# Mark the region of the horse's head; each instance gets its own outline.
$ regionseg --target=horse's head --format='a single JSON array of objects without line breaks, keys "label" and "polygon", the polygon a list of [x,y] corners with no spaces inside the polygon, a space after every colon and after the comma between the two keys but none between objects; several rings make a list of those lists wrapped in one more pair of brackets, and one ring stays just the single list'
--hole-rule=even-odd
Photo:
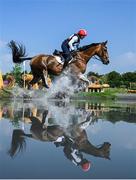
[{"label": "horse's head", "polygon": [[104,42],[101,43],[100,42],[96,51],[96,55],[99,57],[103,64],[107,64],[105,65],[109,64],[109,57],[107,48],[106,43],[107,45],[107,41]]}]

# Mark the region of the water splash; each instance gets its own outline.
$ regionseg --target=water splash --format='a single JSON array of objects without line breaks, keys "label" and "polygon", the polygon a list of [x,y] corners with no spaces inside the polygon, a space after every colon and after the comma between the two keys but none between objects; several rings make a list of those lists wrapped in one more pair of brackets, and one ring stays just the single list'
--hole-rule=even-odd
[{"label": "water splash", "polygon": [[61,97],[62,95],[62,98],[66,98],[66,99],[72,96],[72,94],[73,96],[76,90],[77,92],[78,88],[78,80],[75,81],[75,83],[73,83],[73,79],[67,74],[69,73],[66,73],[62,75],[57,78],[55,82],[53,82],[53,83],[49,89],[47,95],[49,98],[56,97]]},{"label": "water splash", "polygon": [[20,86],[15,86],[12,92],[14,98],[40,98],[44,98],[44,100],[50,98],[54,98],[65,99],[65,101],[69,100],[70,97],[74,95],[75,92],[79,91],[79,87],[78,84],[79,80],[77,79],[73,81],[73,80],[70,75],[69,77],[69,72],[65,72],[65,74],[63,74],[56,78],[56,79],[52,84],[49,89],[42,88],[44,89],[40,90],[30,90],[22,88],[18,87]]}]

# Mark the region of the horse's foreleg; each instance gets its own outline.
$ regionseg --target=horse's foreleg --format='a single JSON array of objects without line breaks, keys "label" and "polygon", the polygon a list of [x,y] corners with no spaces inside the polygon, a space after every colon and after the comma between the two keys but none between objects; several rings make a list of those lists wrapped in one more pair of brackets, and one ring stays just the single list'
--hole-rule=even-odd
[{"label": "horse's foreleg", "polygon": [[43,71],[43,75],[41,76],[43,83],[43,85],[47,88],[49,88],[47,80],[48,74],[47,70],[44,69]]},{"label": "horse's foreleg", "polygon": [[78,75],[79,79],[80,79],[85,82],[89,84],[89,80],[82,74],[81,73]]},{"label": "horse's foreleg", "polygon": [[92,120],[92,115],[89,113],[86,118],[85,121],[81,122],[79,125],[79,126],[81,129],[85,129],[91,124]]},{"label": "horse's foreleg", "polygon": [[43,113],[42,121],[42,125],[44,125],[45,122],[48,115],[48,110],[45,110]]}]

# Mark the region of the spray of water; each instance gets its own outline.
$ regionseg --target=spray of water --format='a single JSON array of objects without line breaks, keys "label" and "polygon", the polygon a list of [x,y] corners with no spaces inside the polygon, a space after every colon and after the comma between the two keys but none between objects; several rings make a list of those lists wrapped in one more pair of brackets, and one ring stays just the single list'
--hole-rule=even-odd
[{"label": "spray of water", "polygon": [[23,99],[18,99],[17,101],[13,101],[11,104],[14,113],[20,122],[21,119],[22,124],[20,123],[21,126],[24,122],[25,124],[25,119],[26,119],[33,116],[37,117],[41,122],[41,120],[43,116],[43,113],[46,109],[48,112],[45,122],[46,127],[47,126],[58,125],[66,129],[70,126],[75,125],[73,124],[78,124],[86,120],[87,116],[91,113],[86,111],[86,110],[75,106],[75,104],[70,102],[54,101],[56,100],[48,101],[50,100],[47,101],[43,99],[42,100],[38,99],[34,99],[31,101],[23,101]]},{"label": "spray of water", "polygon": [[12,92],[13,95],[16,99],[16,97],[23,98],[41,98],[47,99],[48,98],[59,98],[67,100],[68,99],[72,96],[75,95],[73,94],[79,90],[78,84],[79,80],[77,79],[73,84],[73,80],[70,75],[69,77],[69,72],[65,72],[65,74],[63,74],[56,78],[56,79],[52,84],[48,90],[47,89],[39,90],[29,90],[22,88],[18,87],[20,86],[15,86]]},{"label": "spray of water", "polygon": [[61,94],[63,98],[67,98],[71,97],[74,93],[74,92],[78,90],[78,81],[77,79],[76,83],[73,84],[71,77],[67,74],[69,73],[66,73],[58,77],[54,83],[53,83],[48,91],[47,96],[50,98],[55,97],[55,96],[60,94],[60,96]]},{"label": "spray of water", "polygon": [[35,94],[34,90],[31,90],[31,91],[20,87],[16,85],[13,89],[12,92],[12,94],[14,98],[18,98],[31,97],[35,97],[34,92]]}]

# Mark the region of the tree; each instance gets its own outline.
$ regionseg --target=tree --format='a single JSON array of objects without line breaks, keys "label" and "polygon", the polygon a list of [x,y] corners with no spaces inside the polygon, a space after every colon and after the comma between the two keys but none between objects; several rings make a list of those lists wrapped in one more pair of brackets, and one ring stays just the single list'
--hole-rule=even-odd
[{"label": "tree", "polygon": [[107,80],[108,84],[112,87],[120,87],[122,83],[122,81],[120,73],[116,72],[117,71],[114,71],[110,72],[107,76]]},{"label": "tree", "polygon": [[99,78],[100,75],[97,73],[91,71],[87,73],[87,77],[91,76],[95,76]]},{"label": "tree", "polygon": [[99,80],[100,84],[107,84],[108,83],[107,78],[108,78],[108,74],[104,74],[106,75],[101,75],[101,76]]},{"label": "tree", "polygon": [[12,73],[14,77],[17,84],[20,84],[21,78],[22,71],[21,73],[22,69],[20,64],[15,64],[15,67],[14,65]]},{"label": "tree", "polygon": [[123,74],[122,75],[122,79],[124,86],[125,84],[128,89],[130,85],[130,83],[134,82],[133,83],[135,82],[136,84],[136,72],[127,72]]}]

